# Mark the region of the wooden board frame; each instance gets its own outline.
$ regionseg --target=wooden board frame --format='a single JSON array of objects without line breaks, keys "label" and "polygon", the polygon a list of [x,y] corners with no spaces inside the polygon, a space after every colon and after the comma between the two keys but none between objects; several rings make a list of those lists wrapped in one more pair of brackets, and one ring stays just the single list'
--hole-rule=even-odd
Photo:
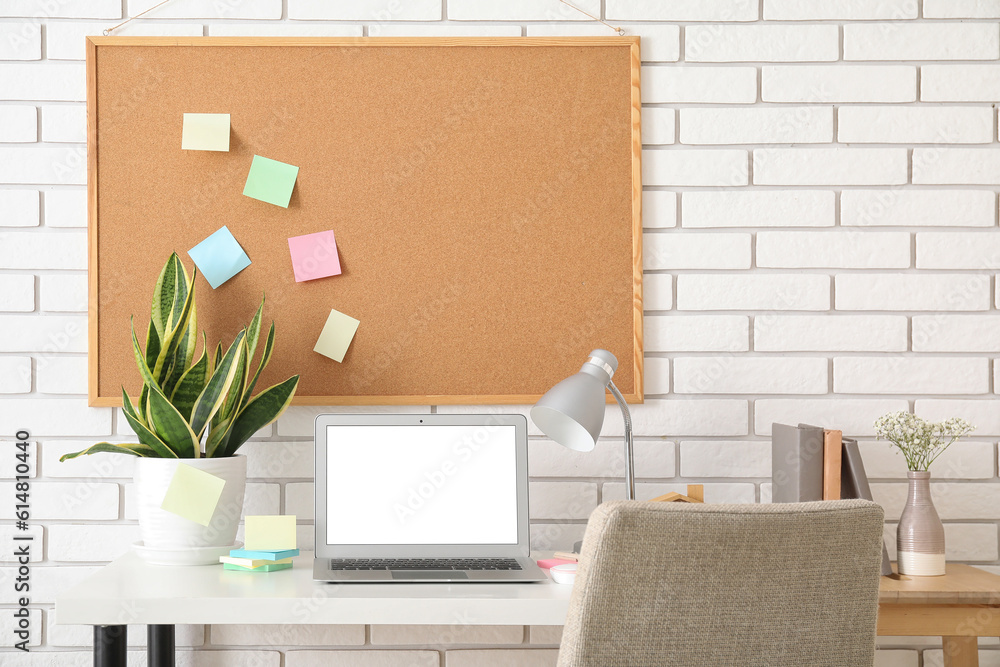
[{"label": "wooden board frame", "polygon": [[[98,142],[98,49],[103,46],[153,46],[168,47],[230,46],[253,47],[326,46],[355,47],[442,47],[485,46],[508,47],[572,46],[629,46],[631,70],[631,136],[632,170],[631,196],[632,218],[632,297],[633,359],[621,359],[620,364],[631,363],[634,381],[632,390],[623,392],[627,401],[637,403],[643,402],[643,307],[642,290],[641,155],[640,120],[641,114],[639,37],[588,37],[436,38],[404,37],[400,38],[204,37],[93,37],[86,39],[86,61],[88,172],[87,190],[88,212],[88,405],[95,407],[121,407],[121,395],[100,395],[98,346],[100,309],[98,240],[99,236],[98,203],[100,156]],[[343,395],[333,396],[295,396],[293,405],[432,405],[465,404],[532,404],[541,396],[537,393],[495,394],[458,395],[447,394],[366,396]],[[581,363],[586,352],[580,351]]]}]

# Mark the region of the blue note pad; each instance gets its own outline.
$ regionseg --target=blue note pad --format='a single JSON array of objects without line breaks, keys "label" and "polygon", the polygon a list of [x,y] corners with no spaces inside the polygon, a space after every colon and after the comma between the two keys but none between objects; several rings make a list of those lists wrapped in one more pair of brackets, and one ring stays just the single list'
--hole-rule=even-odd
[{"label": "blue note pad", "polygon": [[299,555],[299,549],[277,550],[257,550],[235,549],[230,551],[230,557],[253,559],[258,560],[281,560]]},{"label": "blue note pad", "polygon": [[223,227],[187,252],[214,290],[251,264],[251,261],[227,227]]}]

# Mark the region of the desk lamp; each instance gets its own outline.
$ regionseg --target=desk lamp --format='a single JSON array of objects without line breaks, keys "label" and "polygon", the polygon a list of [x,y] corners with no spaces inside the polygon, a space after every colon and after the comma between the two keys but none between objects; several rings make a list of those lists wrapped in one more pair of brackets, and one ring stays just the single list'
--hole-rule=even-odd
[{"label": "desk lamp", "polygon": [[633,445],[631,417],[624,398],[612,381],[612,377],[618,366],[617,358],[607,350],[597,349],[592,351],[580,371],[555,385],[532,407],[530,414],[532,421],[546,435],[569,449],[584,452],[593,450],[601,432],[605,416],[605,391],[609,390],[620,406],[624,421],[625,464],[628,500],[634,500],[635,496],[633,464]]}]

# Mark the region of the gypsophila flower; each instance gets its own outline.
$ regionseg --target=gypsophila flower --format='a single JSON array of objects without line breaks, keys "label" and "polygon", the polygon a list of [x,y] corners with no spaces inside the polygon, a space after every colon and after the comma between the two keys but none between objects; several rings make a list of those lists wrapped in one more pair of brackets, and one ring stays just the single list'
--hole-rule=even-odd
[{"label": "gypsophila flower", "polygon": [[903,453],[910,471],[927,471],[936,458],[961,437],[974,431],[975,427],[962,418],[952,418],[936,423],[928,422],[908,412],[894,412],[881,416],[874,424],[878,438],[888,440]]}]

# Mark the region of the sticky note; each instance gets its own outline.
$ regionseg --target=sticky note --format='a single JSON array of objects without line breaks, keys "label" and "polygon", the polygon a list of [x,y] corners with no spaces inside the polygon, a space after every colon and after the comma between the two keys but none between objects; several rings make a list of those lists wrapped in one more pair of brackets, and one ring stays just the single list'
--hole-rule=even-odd
[{"label": "sticky note", "polygon": [[300,282],[342,274],[335,236],[332,230],[288,238],[288,242],[291,256],[295,281]]},{"label": "sticky note", "polygon": [[253,568],[248,568],[228,563],[224,563],[223,568],[227,570],[250,572],[270,572],[293,568],[293,563],[271,563]]},{"label": "sticky note", "polygon": [[278,561],[291,558],[295,556],[299,555],[299,549],[266,550],[258,550],[236,549],[230,550],[229,557],[238,558],[271,561]]},{"label": "sticky note", "polygon": [[257,568],[264,565],[277,564],[292,564],[292,559],[288,558],[275,561],[263,559],[253,559],[221,556],[220,563],[236,565],[250,569]]},{"label": "sticky note", "polygon": [[229,230],[224,226],[189,251],[189,255],[214,290],[238,273],[250,265],[251,261]]},{"label": "sticky note", "polygon": [[229,151],[230,143],[230,114],[204,113],[183,113],[182,149],[189,150],[218,151]]},{"label": "sticky note", "polygon": [[279,206],[287,208],[294,186],[299,168],[282,162],[255,155],[253,159],[243,193],[246,196]]},{"label": "sticky note", "polygon": [[246,516],[245,521],[244,548],[248,550],[264,550],[293,549],[297,548],[296,539],[296,517],[292,515],[264,515],[262,516]]},{"label": "sticky note", "polygon": [[356,319],[346,315],[334,309],[330,314],[313,350],[338,362],[342,362],[357,330],[360,322]]},{"label": "sticky note", "polygon": [[161,505],[161,509],[208,527],[226,483],[224,479],[185,464],[180,463],[176,468]]}]

